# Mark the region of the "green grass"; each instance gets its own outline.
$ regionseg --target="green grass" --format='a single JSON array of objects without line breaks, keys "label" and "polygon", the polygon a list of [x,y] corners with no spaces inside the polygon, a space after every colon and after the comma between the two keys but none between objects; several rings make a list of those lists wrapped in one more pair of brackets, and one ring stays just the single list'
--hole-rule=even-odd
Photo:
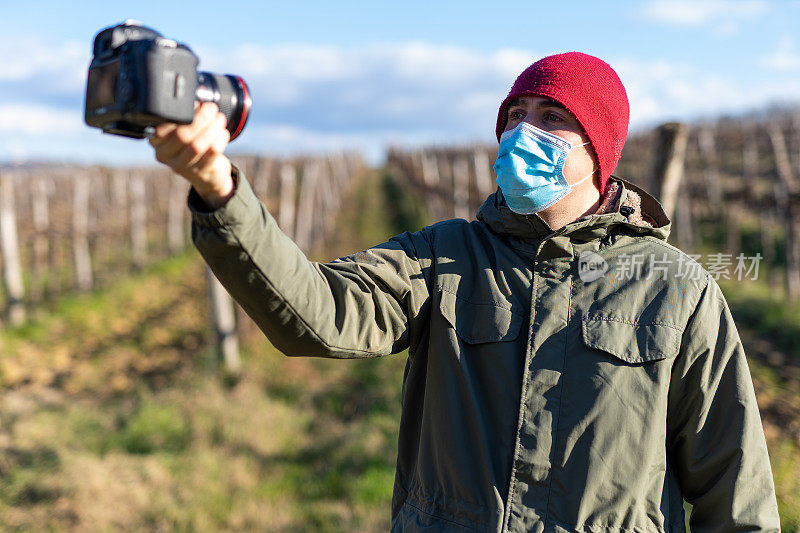
[{"label": "green grass", "polygon": [[769,283],[768,277],[764,276],[757,280],[745,282],[719,280],[730,307],[749,359],[750,370],[756,385],[757,395],[767,438],[783,532],[800,532],[800,455],[795,428],[800,424],[800,382],[795,375],[786,375],[786,365],[796,366],[800,364],[800,348],[796,340],[800,337],[800,304],[788,302],[785,293]]},{"label": "green grass", "polygon": [[[69,296],[39,312],[27,326],[0,331],[0,384],[5,389],[0,417],[0,530],[305,531],[384,531],[388,529],[400,408],[400,393],[405,359],[403,355],[376,360],[340,361],[284,358],[255,331],[240,338],[246,372],[236,384],[222,379],[211,364],[206,314],[204,266],[195,252],[159,263],[94,293]],[[395,232],[391,222],[368,224],[368,219],[383,211],[383,176],[377,174],[353,196],[362,209],[348,211],[349,222],[364,234],[339,231],[326,252],[335,256],[382,241]]]},{"label": "green grass", "polygon": [[[404,354],[372,360],[340,361],[283,357],[251,327],[241,340],[245,371],[238,382],[225,381],[217,372],[207,334],[204,267],[195,252],[154,265],[131,277],[115,281],[102,291],[67,297],[39,313],[28,326],[0,331],[0,385],[4,389],[0,414],[0,530],[21,531],[387,531],[394,475]],[[332,258],[379,242],[400,231],[421,227],[425,215],[378,171],[352,194],[350,208],[335,223],[336,231],[323,255]],[[768,288],[724,287],[744,333],[773,336],[800,325],[797,309],[770,300]],[[771,457],[785,531],[796,531],[800,522],[800,451],[772,426],[767,426]],[[787,389],[775,369],[754,361],[751,367],[767,401],[797,394]],[[781,349],[794,349],[786,337]]]},{"label": "green grass", "polygon": [[[362,361],[337,361],[284,358],[257,334],[242,340],[247,374],[233,387],[206,370],[204,349],[173,347],[172,329],[202,330],[205,320],[203,269],[198,258],[181,258],[182,268],[167,265],[138,276],[138,283],[150,287],[147,312],[124,304],[140,293],[124,282],[108,291],[80,298],[81,305],[69,301],[34,325],[0,333],[4,347],[12,345],[23,352],[5,352],[4,361],[31,349],[42,359],[31,358],[30,376],[18,379],[4,395],[4,408],[0,414],[0,524],[5,529],[36,530],[83,528],[98,529],[194,531],[251,530],[378,531],[388,529],[404,356]],[[51,362],[46,349],[55,345],[95,347],[89,351],[68,351],[69,370],[59,381],[35,369]],[[107,321],[122,304],[131,320],[123,345]],[[177,350],[174,364],[161,366],[151,359],[162,350]],[[97,321],[104,324],[86,324],[81,316]],[[64,339],[43,334],[62,332]]]},{"label": "green grass", "polygon": [[720,283],[738,326],[761,338],[768,339],[779,351],[800,361],[800,345],[797,341],[800,336],[800,303],[787,302],[785,291],[777,289],[762,278],[756,281],[741,282],[720,280]]}]

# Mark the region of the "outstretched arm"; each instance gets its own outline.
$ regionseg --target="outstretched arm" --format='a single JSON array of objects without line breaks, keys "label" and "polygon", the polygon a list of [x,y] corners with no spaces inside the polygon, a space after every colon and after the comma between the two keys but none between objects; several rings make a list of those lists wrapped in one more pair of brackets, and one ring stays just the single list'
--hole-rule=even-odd
[{"label": "outstretched arm", "polygon": [[226,288],[278,348],[288,355],[313,355],[333,357],[365,357],[398,352],[415,342],[416,324],[425,319],[429,294],[426,278],[430,263],[430,247],[424,233],[404,234],[366,251],[326,264],[310,262],[294,243],[278,228],[277,223],[255,196],[246,180],[223,154],[228,138],[224,119],[213,104],[204,104],[196,110],[194,123],[183,126],[168,124],[159,126],[151,143],[155,149],[157,160],[169,166],[192,184],[189,203],[193,213],[193,241],[211,268]]},{"label": "outstretched arm", "polygon": [[397,352],[413,344],[417,326],[427,312],[429,295],[426,278],[430,263],[427,240],[422,233],[400,235],[385,243],[354,255],[328,263],[310,262],[298,247],[278,228],[277,223],[255,196],[246,180],[235,172],[238,182],[234,194],[223,208],[204,213],[197,204],[198,196],[190,196],[190,204],[193,208],[193,241],[222,283],[278,348],[288,355],[312,355],[334,357],[366,357]]}]

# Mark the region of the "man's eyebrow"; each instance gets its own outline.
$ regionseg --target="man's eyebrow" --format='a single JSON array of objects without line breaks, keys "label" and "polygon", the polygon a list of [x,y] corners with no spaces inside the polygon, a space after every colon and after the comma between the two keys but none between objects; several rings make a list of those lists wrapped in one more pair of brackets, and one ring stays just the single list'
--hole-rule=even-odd
[{"label": "man's eyebrow", "polygon": [[562,104],[554,100],[547,99],[547,100],[541,102],[539,107],[547,107],[556,108],[560,110],[565,111],[571,114],[571,112]]},{"label": "man's eyebrow", "polygon": [[[543,107],[554,108],[571,113],[565,106],[558,102],[550,99],[546,99],[539,103],[539,107]],[[517,97],[508,102],[508,108],[519,106],[524,107],[523,101],[522,97]]]}]

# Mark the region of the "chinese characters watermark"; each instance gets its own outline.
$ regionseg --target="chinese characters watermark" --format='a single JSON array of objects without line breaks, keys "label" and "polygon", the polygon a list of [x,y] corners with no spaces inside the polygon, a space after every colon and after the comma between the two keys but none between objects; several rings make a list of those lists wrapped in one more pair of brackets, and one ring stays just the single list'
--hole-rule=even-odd
[{"label": "chinese characters watermark", "polygon": [[736,255],[728,253],[709,253],[704,259],[701,254],[680,254],[671,256],[666,253],[660,254],[621,254],[614,259],[612,265],[596,252],[584,251],[579,255],[578,270],[580,279],[585,282],[592,282],[608,274],[616,281],[658,278],[665,280],[669,277],[698,280],[704,277],[706,272],[715,280],[723,279],[730,280],[758,279],[760,261],[764,258],[760,253],[750,256],[740,253]]}]

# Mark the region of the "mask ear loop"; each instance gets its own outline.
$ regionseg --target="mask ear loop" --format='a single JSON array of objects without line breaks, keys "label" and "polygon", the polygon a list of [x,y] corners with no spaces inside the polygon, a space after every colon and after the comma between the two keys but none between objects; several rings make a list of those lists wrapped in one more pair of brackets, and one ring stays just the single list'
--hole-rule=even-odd
[{"label": "mask ear loop", "polygon": [[576,183],[570,185],[570,188],[573,189],[578,185],[585,181],[593,176],[597,169],[594,169],[591,173],[577,182],[574,182]]},{"label": "mask ear loop", "polygon": [[[578,185],[582,183],[594,175],[594,173],[598,170],[597,168],[593,168],[592,172],[590,174],[578,181],[573,184],[569,185],[570,189],[571,190],[572,190]],[[577,145],[570,147],[570,151],[575,148],[581,147],[591,143],[592,142],[588,141],[587,142]]]}]

